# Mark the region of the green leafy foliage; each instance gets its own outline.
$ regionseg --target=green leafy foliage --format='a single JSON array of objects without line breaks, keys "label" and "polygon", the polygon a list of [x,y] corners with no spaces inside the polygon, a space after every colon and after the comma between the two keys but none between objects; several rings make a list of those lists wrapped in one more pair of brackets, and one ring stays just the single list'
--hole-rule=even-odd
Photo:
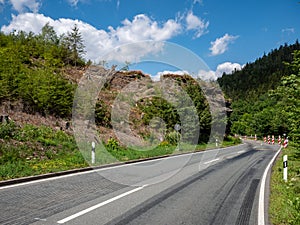
[{"label": "green leafy foliage", "polygon": [[300,121],[300,68],[299,60],[300,56],[300,51],[295,51],[294,55],[295,59],[288,66],[292,68],[293,74],[282,77],[278,86],[274,90],[270,90],[268,93],[261,96],[259,101],[257,101],[250,105],[240,100],[234,103],[233,106],[234,111],[231,118],[233,122],[231,131],[234,133],[243,134],[253,134],[255,133],[261,136],[268,134],[281,135],[286,132],[294,142],[300,142],[300,135],[299,137],[300,129],[299,127]]},{"label": "green leafy foliage", "polygon": [[104,101],[100,100],[99,99],[96,103],[95,110],[95,122],[98,126],[111,127],[111,115],[107,105],[106,105]]},{"label": "green leafy foliage", "polygon": [[[16,126],[14,122],[12,122],[5,124],[0,124],[0,180],[45,173],[87,166],[85,161],[77,147],[74,137],[68,135],[61,130],[55,131],[48,127],[44,126],[37,127],[29,124],[22,127]],[[5,142],[1,142],[1,138],[5,140]]]},{"label": "green leafy foliage", "polygon": [[[72,38],[77,38],[76,46],[69,48],[65,42],[63,37],[59,38],[52,27],[47,24],[42,28],[41,34],[37,35],[30,33],[20,32],[7,35],[0,33],[0,100],[17,100],[21,99],[24,103],[26,111],[33,113],[38,112],[44,115],[50,114],[61,117],[70,117],[73,97],[75,87],[66,80],[62,74],[62,68],[68,64],[73,65],[73,64],[83,66],[85,63],[81,57],[84,47],[80,38],[80,33],[78,29],[74,30],[76,34],[70,33],[69,36],[76,36]],[[76,57],[74,55],[77,50]]]},{"label": "green leafy foliage", "polygon": [[295,225],[300,223],[300,213],[299,215],[300,207],[300,172],[299,149],[299,145],[291,142],[288,148],[283,150],[283,155],[288,155],[288,180],[286,183],[282,178],[282,165],[283,161],[281,156],[274,166],[272,171],[271,188],[270,200],[271,202],[269,210],[271,224],[290,225]]},{"label": "green leafy foliage", "polygon": [[120,146],[119,145],[118,141],[113,138],[110,138],[107,142],[106,147],[107,147],[111,150],[118,150]]},{"label": "green leafy foliage", "polygon": [[10,122],[8,123],[1,123],[0,126],[0,138],[3,139],[9,139],[15,136],[15,134],[17,130],[17,128],[14,122]]},{"label": "green leafy foliage", "polygon": [[[183,76],[183,78],[178,78],[177,83],[181,86],[183,91],[187,93],[187,95],[182,94],[181,92],[175,93],[176,95],[175,97],[178,101],[178,105],[173,105],[165,99],[158,97],[152,97],[147,99],[143,99],[138,105],[140,109],[143,113],[143,119],[144,124],[148,125],[153,118],[157,117],[162,118],[166,125],[167,133],[173,133],[175,124],[180,124],[184,130],[184,140],[182,141],[190,142],[194,136],[196,131],[197,126],[194,124],[198,124],[200,128],[200,134],[198,140],[195,142],[202,143],[206,143],[208,140],[210,135],[211,123],[212,118],[209,109],[208,104],[204,96],[203,92],[201,88],[196,81],[191,78],[187,76]],[[195,113],[198,117],[198,121],[194,118]],[[192,105],[188,104],[191,100]],[[184,117],[184,118],[180,118],[180,115]],[[180,123],[184,120],[183,124]]]},{"label": "green leafy foliage", "polygon": [[[218,80],[226,95],[232,99],[232,107],[233,111],[229,120],[232,125],[231,129],[231,133],[235,133],[245,135],[256,134],[260,136],[269,134],[280,135],[286,133],[296,142],[300,140],[299,133],[300,93],[299,70],[300,46],[298,40],[294,45],[286,46],[282,46],[277,50],[272,51],[270,54],[259,59],[254,64],[248,64],[248,68],[252,68],[251,73],[246,67],[240,71],[235,72],[231,75],[225,75]],[[273,72],[275,69],[279,77],[275,76]],[[245,82],[245,84],[237,86],[237,83],[242,83]],[[261,77],[257,81],[256,77]]]}]

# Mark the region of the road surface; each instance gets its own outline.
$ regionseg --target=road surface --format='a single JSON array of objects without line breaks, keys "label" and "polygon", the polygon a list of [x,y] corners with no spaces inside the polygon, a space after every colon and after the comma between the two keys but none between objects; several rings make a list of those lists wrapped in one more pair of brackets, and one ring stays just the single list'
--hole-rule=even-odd
[{"label": "road surface", "polygon": [[198,225],[203,224],[207,225],[228,224],[232,225],[257,224],[257,216],[258,212],[260,183],[265,169],[279,148],[278,146],[267,145],[252,141],[247,141],[242,145],[204,152],[189,154],[106,168],[103,169],[13,185],[0,187],[0,224],[34,224],[38,225],[69,224],[134,224],[138,225],[147,224],[185,224]]}]

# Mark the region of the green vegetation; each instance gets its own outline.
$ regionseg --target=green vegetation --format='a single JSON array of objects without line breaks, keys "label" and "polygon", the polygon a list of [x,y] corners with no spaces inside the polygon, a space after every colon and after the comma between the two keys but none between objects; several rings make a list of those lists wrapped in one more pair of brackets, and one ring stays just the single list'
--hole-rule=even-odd
[{"label": "green vegetation", "polygon": [[[72,72],[76,71],[90,63],[86,63],[83,58],[85,51],[79,28],[75,25],[71,31],[59,37],[52,27],[47,23],[42,29],[40,34],[27,33],[20,31],[6,35],[0,32],[0,107],[4,103],[20,102],[21,111],[30,115],[37,114],[46,118],[51,115],[61,119],[71,119],[74,92],[77,86],[76,78],[72,77]],[[134,111],[144,115],[142,119],[133,118],[134,126],[144,128],[158,116],[166,122],[166,136],[164,141],[151,144],[159,144],[155,149],[142,149],[138,151],[121,146],[116,140],[110,139],[104,144],[110,155],[98,145],[96,149],[97,165],[120,161],[139,159],[181,152],[194,151],[193,146],[188,141],[194,134],[192,123],[199,123],[200,133],[196,150],[203,150],[215,146],[206,144],[209,138],[212,119],[210,113],[208,104],[198,83],[189,76],[169,76],[188,94],[185,96],[179,93],[174,97],[179,100],[179,105],[173,106],[162,98],[157,97],[145,99],[137,104]],[[89,166],[85,159],[90,159],[90,144],[80,143],[80,152],[73,136],[67,134],[61,130],[57,131],[45,126],[38,127],[28,124],[21,126],[14,122],[0,124],[0,180]],[[111,129],[111,104],[112,98],[117,96],[118,90],[113,89],[111,83],[106,83],[104,90],[109,99],[98,99],[95,108],[95,125]],[[176,150],[178,139],[178,132],[174,131],[174,125],[180,122],[180,114],[184,115],[188,125],[180,124],[187,132],[182,138],[185,143],[180,146],[180,151]],[[190,97],[200,121],[195,121],[186,113],[193,107],[185,105]],[[146,139],[155,139],[147,129],[143,129],[141,135]],[[229,139],[222,144],[225,146],[237,143],[235,139]],[[136,77],[141,80],[141,74],[137,73]],[[71,70],[71,74],[66,73]]]},{"label": "green vegetation", "polygon": [[41,34],[37,35],[30,33],[20,32],[7,35],[0,33],[0,101],[7,101],[22,100],[24,107],[24,111],[31,113],[39,113],[43,115],[53,115],[61,117],[70,117],[71,113],[73,97],[75,86],[65,79],[63,73],[63,68],[69,66],[84,66],[86,62],[81,58],[83,51],[83,46],[80,34],[76,25],[72,32],[58,38],[52,27],[47,24],[43,27]]},{"label": "green vegetation", "polygon": [[[296,145],[292,142],[289,147],[283,150],[282,154],[277,162],[273,168],[272,174],[270,202],[271,202],[269,210],[270,218],[271,223],[275,225],[296,225],[300,224],[300,172],[299,149],[299,145]],[[283,172],[282,166],[283,162],[282,157],[284,155],[288,155],[288,180],[286,183],[283,179]]]},{"label": "green vegetation", "polygon": [[[299,127],[300,119],[299,115],[300,111],[300,46],[297,41],[294,45],[282,47],[278,50],[274,51],[268,55],[252,64],[248,64],[248,67],[259,68],[265,68],[260,70],[254,68],[252,73],[248,73],[247,67],[231,75],[234,77],[231,81],[227,80],[230,75],[225,75],[219,79],[220,85],[225,91],[228,97],[232,99],[232,106],[233,112],[230,118],[231,132],[243,135],[257,134],[259,137],[267,134],[280,135],[287,133],[291,140],[296,142],[300,141],[300,129]],[[236,86],[236,82],[237,77],[245,81],[247,85]],[[280,77],[275,76],[271,69],[274,68],[273,61],[278,63],[276,75],[280,74]],[[257,87],[251,91],[247,86],[253,85]],[[235,90],[233,95],[231,91],[226,91],[230,87]],[[274,83],[269,87],[264,83]],[[288,61],[280,61],[284,59],[291,59]],[[255,78],[260,76],[260,80]],[[271,71],[268,73],[264,70]],[[238,99],[236,96],[240,96]]]},{"label": "green vegetation", "polygon": [[[86,146],[87,151],[79,150],[73,137],[60,130],[56,131],[44,126],[38,127],[31,125],[26,125],[22,127],[17,126],[14,122],[4,124],[0,124],[0,180],[4,180],[8,179],[21,177],[61,171],[78,168],[87,167],[89,163],[85,160],[90,158],[91,152],[91,148],[90,144]],[[101,149],[101,146],[97,145],[96,150],[96,165],[101,165],[109,163],[139,159],[186,152],[200,151],[215,147],[214,144],[202,144],[195,146],[187,144],[181,145],[179,151],[175,145],[171,145],[168,141],[161,142],[158,146],[151,150],[143,149],[139,151],[133,149],[121,147],[115,139],[112,138],[104,145],[105,149]],[[227,137],[220,147],[224,147],[240,143],[240,140],[231,137]]]},{"label": "green vegetation", "polygon": [[[142,121],[145,125],[149,125],[151,120],[156,117],[162,118],[166,124],[167,133],[167,137],[170,142],[174,143],[174,136],[172,141],[170,140],[173,133],[175,124],[180,124],[183,119],[184,118],[180,118],[180,115],[184,115],[185,123],[180,125],[184,127],[184,141],[189,142],[194,137],[195,133],[195,124],[198,124],[200,128],[200,132],[198,140],[199,144],[207,143],[210,135],[211,126],[212,118],[209,110],[209,106],[201,88],[198,83],[189,76],[185,75],[186,76],[181,76],[176,79],[177,84],[186,92],[186,96],[181,93],[177,93],[176,98],[178,101],[178,105],[173,105],[166,100],[162,98],[158,97],[152,97],[148,99],[144,99],[139,102],[138,106],[144,115]],[[189,105],[190,100],[194,105],[195,109],[195,113],[198,117],[198,121],[194,121],[194,118],[189,118],[189,115],[194,109],[193,107]]]},{"label": "green vegetation", "polygon": [[[160,156],[185,153],[189,152],[202,151],[215,148],[215,144],[206,144],[204,143],[196,145],[193,145],[185,143],[179,146],[173,145],[166,141],[161,142],[158,146],[148,151],[149,148],[140,148],[139,152],[135,149],[121,147],[115,139],[110,139],[106,145],[108,152],[112,154],[114,157],[120,161],[125,161],[138,159],[142,159]],[[240,139],[229,136],[225,138],[225,139],[219,147],[227,147],[242,143]]]},{"label": "green vegetation", "polygon": [[50,172],[54,172],[77,168],[86,167],[87,164],[78,149],[74,138],[66,134],[62,130],[54,131],[50,128],[45,126],[37,127],[30,125],[26,125],[22,128],[15,125],[14,121],[9,123],[0,125],[0,180],[46,173]]}]

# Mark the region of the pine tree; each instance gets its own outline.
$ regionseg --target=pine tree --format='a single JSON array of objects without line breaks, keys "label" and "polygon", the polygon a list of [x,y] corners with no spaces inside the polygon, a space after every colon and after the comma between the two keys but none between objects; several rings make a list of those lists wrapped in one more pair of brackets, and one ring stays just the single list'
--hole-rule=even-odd
[{"label": "pine tree", "polygon": [[78,27],[77,24],[75,24],[71,32],[66,33],[68,34],[64,37],[63,43],[68,50],[69,52],[69,63],[76,66],[79,65],[84,65],[83,55],[85,54],[85,46],[84,46],[82,37]]},{"label": "pine tree", "polygon": [[49,21],[48,23],[46,23],[42,29],[41,34],[39,36],[42,40],[43,41],[47,43],[56,44],[58,43],[58,39],[59,40],[57,35],[53,27],[49,25]]}]

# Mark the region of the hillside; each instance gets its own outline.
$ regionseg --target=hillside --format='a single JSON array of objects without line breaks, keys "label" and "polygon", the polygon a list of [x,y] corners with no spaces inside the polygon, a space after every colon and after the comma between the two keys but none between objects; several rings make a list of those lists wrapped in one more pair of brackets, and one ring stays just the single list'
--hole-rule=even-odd
[{"label": "hillside", "polygon": [[268,54],[258,59],[254,63],[249,63],[240,71],[236,71],[231,74],[224,74],[218,81],[225,94],[232,103],[232,108],[233,112],[229,120],[229,124],[232,133],[236,133],[244,135],[252,135],[256,134],[260,136],[267,135],[281,135],[284,133],[288,134],[292,140],[297,141],[299,140],[299,111],[300,107],[299,98],[300,100],[299,91],[299,56],[300,45],[297,40],[295,44],[282,46],[278,49],[273,50]]},{"label": "hillside", "polygon": [[272,50],[267,54],[265,54],[254,62],[246,64],[241,71],[235,71],[231,74],[223,74],[223,76],[217,80],[223,90],[228,98],[234,101],[241,100],[245,100],[249,102],[258,100],[260,96],[261,96],[271,90],[275,89],[280,83],[283,76],[293,73],[292,72],[291,68],[287,67],[285,63],[291,63],[293,59],[292,53],[296,50],[300,50],[300,45],[297,40],[296,43],[291,45],[287,45],[281,46],[278,49]]},{"label": "hillside", "polygon": [[[195,142],[201,144],[201,149],[205,148],[209,138],[212,118],[207,101],[198,83],[189,75],[180,76],[173,74],[162,76],[163,84],[155,83],[149,76],[139,71],[119,71],[98,66],[91,66],[91,62],[85,62],[83,58],[83,52],[80,33],[75,25],[72,32],[58,37],[51,26],[46,24],[41,33],[37,34],[21,32],[6,34],[0,33],[0,143],[0,180],[68,169],[86,167],[90,157],[85,158],[79,150],[74,135],[74,127],[72,123],[72,113],[75,93],[80,83],[89,80],[88,69],[96,70],[96,76],[101,78],[101,71],[112,71],[98,95],[94,105],[89,104],[92,100],[87,101],[88,107],[94,107],[94,114],[88,119],[88,123],[95,121],[95,129],[98,135],[97,140],[105,145],[112,155],[121,160],[141,158],[172,153],[176,147],[180,135],[174,129],[174,124],[179,123],[186,131],[182,139],[187,145],[194,134],[192,123],[200,126],[200,133]],[[116,98],[135,103],[130,105],[129,120],[123,119],[122,123],[127,122],[132,132],[121,127],[122,135],[133,144],[140,142],[157,146],[153,151],[138,151],[130,150],[122,141],[118,139],[114,131],[111,117]],[[184,112],[189,112],[188,98],[193,102],[199,120],[195,121]],[[137,82],[142,88],[135,92],[131,90],[132,94],[137,96],[126,96],[126,89]],[[164,95],[180,100],[174,105],[167,101]],[[98,157],[98,164],[109,163],[109,159]],[[165,89],[158,87],[165,84],[169,87]],[[181,119],[192,122],[181,124]],[[90,138],[87,142],[90,152]],[[210,92],[215,92],[211,87]],[[74,47],[71,43],[77,43]],[[180,118],[180,114],[186,116]],[[144,90],[147,95],[143,96]],[[218,101],[216,96],[214,102]],[[91,135],[87,132],[87,137]]]}]

